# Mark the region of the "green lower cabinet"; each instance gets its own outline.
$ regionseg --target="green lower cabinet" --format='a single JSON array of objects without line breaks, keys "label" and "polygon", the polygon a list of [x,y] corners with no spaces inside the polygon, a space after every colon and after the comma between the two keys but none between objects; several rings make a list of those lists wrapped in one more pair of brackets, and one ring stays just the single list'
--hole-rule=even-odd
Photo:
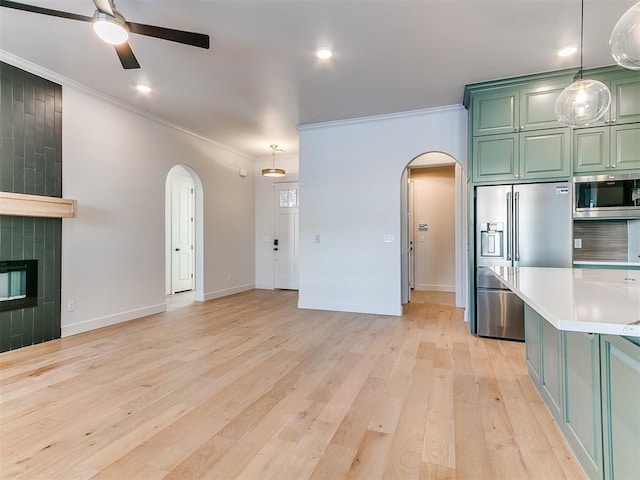
[{"label": "green lower cabinet", "polygon": [[563,403],[562,356],[561,333],[549,322],[542,320],[542,357],[541,388],[540,392],[554,418],[559,425],[562,425],[563,413],[562,409]]},{"label": "green lower cabinet", "polygon": [[602,403],[604,451],[604,478],[608,480],[635,480],[640,478],[640,346],[625,337],[601,335],[601,355]]},{"label": "green lower cabinet", "polygon": [[562,427],[564,435],[589,478],[596,479],[603,479],[601,411],[600,365],[600,352],[599,335],[580,332],[562,332],[563,341],[564,389],[564,417]]},{"label": "green lower cabinet", "polygon": [[542,333],[541,326],[544,319],[527,304],[525,304],[525,355],[529,374],[535,385],[540,389],[541,379],[541,360],[542,346],[541,339]]}]

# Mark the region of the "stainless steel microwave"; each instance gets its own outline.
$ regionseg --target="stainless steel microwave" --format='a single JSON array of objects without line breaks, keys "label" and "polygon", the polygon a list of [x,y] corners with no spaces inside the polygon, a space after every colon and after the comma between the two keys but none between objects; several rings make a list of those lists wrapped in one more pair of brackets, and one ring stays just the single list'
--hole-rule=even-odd
[{"label": "stainless steel microwave", "polygon": [[632,174],[622,174],[573,177],[574,188],[573,205],[573,218],[632,217],[640,217],[640,172]]}]

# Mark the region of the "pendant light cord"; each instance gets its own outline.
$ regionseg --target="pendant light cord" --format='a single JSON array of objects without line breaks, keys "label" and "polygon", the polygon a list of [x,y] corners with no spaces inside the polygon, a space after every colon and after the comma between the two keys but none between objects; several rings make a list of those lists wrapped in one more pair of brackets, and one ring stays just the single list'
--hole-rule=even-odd
[{"label": "pendant light cord", "polygon": [[580,80],[584,79],[583,78],[583,58],[584,36],[584,0],[581,0],[581,20],[580,43],[580,71],[579,69]]}]

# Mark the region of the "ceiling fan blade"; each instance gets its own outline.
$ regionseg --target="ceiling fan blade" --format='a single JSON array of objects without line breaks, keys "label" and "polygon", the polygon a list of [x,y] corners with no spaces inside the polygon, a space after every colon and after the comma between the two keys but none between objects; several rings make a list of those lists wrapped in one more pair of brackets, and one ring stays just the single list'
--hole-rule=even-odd
[{"label": "ceiling fan blade", "polygon": [[124,69],[137,69],[141,67],[137,60],[129,44],[126,42],[118,45],[114,45],[117,54],[119,58]]},{"label": "ceiling fan blade", "polygon": [[90,22],[92,21],[92,17],[88,16],[55,10],[31,5],[24,4],[12,1],[0,0],[0,7],[4,7],[29,12],[47,15],[57,17]]},{"label": "ceiling fan blade", "polygon": [[131,33],[139,34],[175,42],[206,49],[210,49],[210,40],[208,35],[197,33],[178,30],[167,28],[148,25],[130,22],[127,22]]},{"label": "ceiling fan blade", "polygon": [[105,13],[111,16],[114,16],[113,10],[111,4],[109,0],[93,0],[93,2],[98,10],[99,11],[103,13]]}]

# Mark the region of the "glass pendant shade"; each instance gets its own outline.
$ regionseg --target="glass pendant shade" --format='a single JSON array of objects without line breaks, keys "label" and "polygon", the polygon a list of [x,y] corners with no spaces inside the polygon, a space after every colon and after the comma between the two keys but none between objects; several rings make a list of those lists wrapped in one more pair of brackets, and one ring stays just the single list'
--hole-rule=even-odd
[{"label": "glass pendant shade", "polygon": [[555,104],[555,112],[558,120],[572,127],[583,127],[589,125],[603,117],[610,105],[611,101],[611,93],[606,85],[596,80],[588,79],[580,79],[565,88],[557,98]]},{"label": "glass pendant shade", "polygon": [[625,13],[618,21],[613,30],[609,42],[612,56],[617,63],[623,67],[634,70],[640,70],[640,1],[628,9]]}]

